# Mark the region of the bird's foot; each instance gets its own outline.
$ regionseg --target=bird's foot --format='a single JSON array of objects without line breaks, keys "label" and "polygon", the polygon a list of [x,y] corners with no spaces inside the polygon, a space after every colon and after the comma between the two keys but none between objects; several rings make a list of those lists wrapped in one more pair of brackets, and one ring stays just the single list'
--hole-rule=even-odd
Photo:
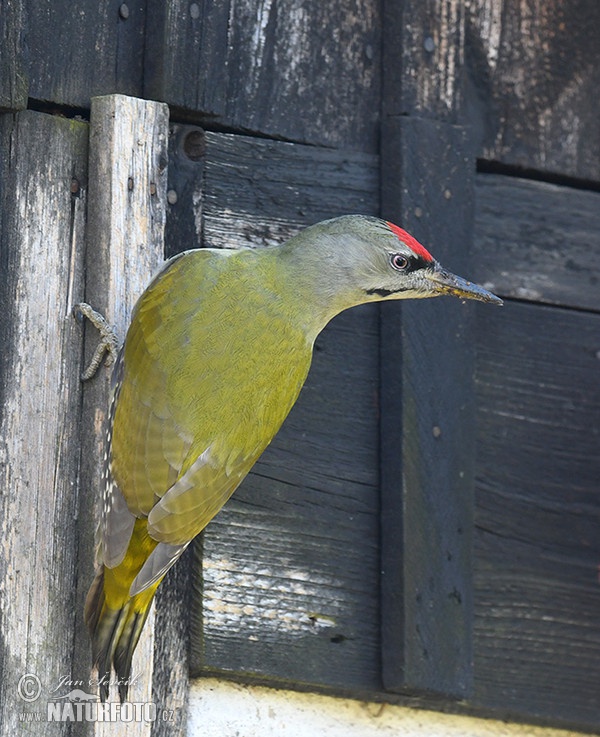
[{"label": "bird's foot", "polygon": [[86,381],[92,378],[96,373],[104,358],[105,354],[108,354],[106,358],[106,365],[109,366],[115,362],[118,354],[119,344],[115,330],[100,313],[95,310],[87,303],[79,303],[73,306],[73,315],[79,319],[87,318],[100,333],[100,340],[96,348],[89,364],[80,377],[82,381]]}]

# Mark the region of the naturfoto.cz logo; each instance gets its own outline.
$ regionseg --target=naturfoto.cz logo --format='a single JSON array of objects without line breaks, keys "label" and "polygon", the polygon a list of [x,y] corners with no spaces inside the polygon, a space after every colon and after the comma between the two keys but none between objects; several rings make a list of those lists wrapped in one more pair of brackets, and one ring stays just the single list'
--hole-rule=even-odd
[{"label": "naturfoto.cz logo", "polygon": [[[86,685],[80,681],[72,681],[67,677],[62,677],[58,686],[52,689],[46,704],[46,711],[28,711],[20,714],[20,720],[26,722],[40,721],[44,718],[49,722],[120,722],[133,723],[138,722],[173,721],[173,711],[166,709],[159,710],[154,702],[101,702],[96,694],[89,693],[78,686]],[[21,701],[39,706],[42,693],[42,683],[37,675],[29,673],[20,678],[17,691]],[[63,695],[55,694],[63,685],[78,685]],[[87,685],[92,686],[97,682],[90,681]]]},{"label": "naturfoto.cz logo", "polygon": [[155,704],[151,702],[142,702],[104,703],[97,701],[71,701],[71,694],[66,694],[63,701],[47,702],[47,721],[70,722],[153,722],[157,720],[157,709]]}]

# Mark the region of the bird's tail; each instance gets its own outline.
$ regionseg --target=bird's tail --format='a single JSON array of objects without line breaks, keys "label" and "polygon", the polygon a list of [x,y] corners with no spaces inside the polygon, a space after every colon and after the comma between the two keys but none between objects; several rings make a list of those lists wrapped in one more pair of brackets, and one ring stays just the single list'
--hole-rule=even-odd
[{"label": "bird's tail", "polygon": [[116,672],[120,701],[126,701],[130,682],[132,658],[150,609],[153,597],[160,582],[129,599],[119,609],[107,606],[104,588],[104,568],[96,576],[87,596],[84,613],[84,618],[92,640],[92,653],[93,661],[97,668],[101,701],[108,699],[112,668]]},{"label": "bird's tail", "polygon": [[132,560],[131,547],[122,564],[113,569],[103,567],[97,574],[90,588],[85,602],[84,619],[92,641],[92,659],[98,670],[99,689],[102,702],[108,698],[109,688],[113,667],[116,674],[121,702],[126,700],[130,681],[132,658],[150,609],[153,598],[162,578],[134,596],[129,595],[130,585],[143,564],[145,556],[136,561]]}]

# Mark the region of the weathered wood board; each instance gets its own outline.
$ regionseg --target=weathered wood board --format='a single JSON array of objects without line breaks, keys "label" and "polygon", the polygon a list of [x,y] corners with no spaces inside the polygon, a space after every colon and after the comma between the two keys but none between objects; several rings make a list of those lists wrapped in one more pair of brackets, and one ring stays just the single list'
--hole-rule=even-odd
[{"label": "weathered wood board", "polygon": [[474,278],[505,296],[531,301],[564,305],[583,309],[600,310],[600,250],[597,243],[600,230],[600,193],[500,175],[480,174],[476,176],[476,237],[474,241]]},{"label": "weathered wood board", "polygon": [[43,103],[71,108],[89,109],[91,96],[119,93],[130,95],[141,95],[142,89],[146,3],[142,0],[109,0],[99,3],[95,0],[85,0],[71,5],[51,0],[24,0],[23,30],[27,31],[29,97]]},{"label": "weathered wood board", "polygon": [[600,360],[600,315],[529,304],[508,302],[502,310],[479,312],[477,374],[478,432],[475,555],[475,703],[509,714],[560,720],[594,728],[600,718],[599,670],[600,656],[600,587],[597,576],[600,559]]},{"label": "weathered wood board", "polygon": [[468,125],[480,158],[510,165],[598,181],[600,177],[600,119],[593,101],[600,86],[600,47],[596,31],[600,26],[600,7],[595,0],[554,0],[534,4],[526,0],[475,0],[466,4],[457,0],[440,3],[433,0],[398,3],[390,0],[383,3],[383,115],[414,115]]},{"label": "weathered wood board", "polygon": [[[98,309],[117,330],[120,340],[124,338],[131,311],[137,299],[163,261],[167,179],[168,109],[166,105],[118,95],[93,98],[90,130],[90,177],[87,239],[85,300]],[[93,577],[93,530],[99,523],[104,490],[104,462],[111,367],[101,367],[96,377],[85,385],[83,400],[83,419],[81,481],[83,488],[79,513],[82,524],[78,609],[82,613],[84,598]],[[148,702],[155,698],[160,709],[169,708],[168,683],[153,688],[153,614],[147,622],[133,660],[130,699],[137,702]],[[86,681],[91,671],[89,639],[80,618],[79,622],[76,659],[76,677]],[[94,734],[124,734],[131,725],[99,722],[94,725]],[[90,357],[98,341],[97,331],[89,323],[86,327],[86,355]],[[150,734],[151,723],[140,723],[140,734]],[[163,630],[160,637],[168,638],[168,630]],[[117,698],[113,688],[112,698]]]},{"label": "weathered wood board", "polygon": [[198,246],[217,247],[263,246],[283,241],[303,227],[338,214],[377,212],[378,158],[372,155],[356,152],[341,151],[228,134],[206,132],[195,126],[174,125],[172,131],[169,165],[169,191],[175,198],[169,209],[166,238],[168,255]]},{"label": "weathered wood board", "polygon": [[[554,0],[534,6],[524,0],[457,2],[384,3],[383,12],[370,0],[340,0],[326,4],[313,0],[299,9],[294,3],[258,0],[248,3],[129,2],[94,3],[88,0],[73,12],[47,0],[10,2],[4,24],[12,59],[1,63],[4,107],[23,106],[28,79],[29,97],[44,103],[87,109],[91,95],[115,91],[157,98],[203,122],[293,140],[376,152],[380,102],[382,58],[384,54],[385,114],[412,114],[473,125],[481,158],[595,180],[600,177],[600,121],[589,101],[600,83],[600,54],[593,31],[600,21],[596,0]],[[379,41],[382,31],[385,38],[383,52]]]},{"label": "weathered wood board", "polygon": [[[417,300],[382,306],[381,351],[381,422],[383,677],[386,688],[393,691],[432,692],[452,698],[468,697],[472,679],[472,584],[470,562],[472,540],[474,419],[472,318],[475,310],[492,308],[445,299]],[[448,269],[468,277],[468,245],[471,241],[473,165],[466,131],[460,127],[431,120],[401,116],[386,119],[382,163],[384,214],[407,227]],[[435,168],[434,181],[425,174]]]},{"label": "weathered wood board", "polygon": [[189,547],[158,589],[154,609],[154,630],[152,680],[152,700],[157,706],[158,718],[151,726],[150,737],[185,737],[187,730],[189,687],[189,637],[191,604],[193,592],[191,574],[193,566],[193,550]]},{"label": "weathered wood board", "polygon": [[600,6],[596,0],[547,0],[533,3],[528,0],[475,0],[466,4],[468,14],[466,28],[467,107],[465,112],[478,140],[481,158],[518,166],[598,181],[600,177],[600,119],[596,102],[600,81],[600,45],[597,38],[600,25]]},{"label": "weathered wood board", "polygon": [[368,0],[337,0],[324,3],[319,0],[309,0],[300,5],[292,0],[253,0],[244,3],[224,2],[219,3],[153,0],[148,4],[147,49],[153,49],[145,58],[145,95],[168,102],[171,106],[198,113],[209,123],[304,142],[376,152],[380,80],[380,21],[378,4]]},{"label": "weathered wood board", "polygon": [[382,32],[383,36],[383,116],[412,115],[447,122],[460,122],[464,94],[461,71],[464,66],[465,22],[466,11],[464,1],[450,0],[441,3],[437,0],[406,0],[400,3],[395,0],[384,0]]},{"label": "weathered wood board", "polygon": [[23,42],[25,13],[24,8],[24,0],[13,0],[9,2],[3,2],[0,14],[0,110],[15,110],[24,109],[27,105],[28,89],[27,68],[24,44]]},{"label": "weathered wood board", "polygon": [[[377,212],[378,160],[374,155],[262,140],[232,135],[207,134],[208,152],[204,177],[205,191],[203,202],[204,237],[206,245],[211,247],[252,245],[268,245],[289,237],[303,227],[335,215],[353,213],[373,214]],[[236,213],[242,214],[243,221],[235,222]]]},{"label": "weathered wood board", "polygon": [[424,2],[385,3],[382,11],[370,0],[341,0],[325,4],[312,0],[300,9],[292,2],[255,1],[248,3],[129,2],[79,3],[77,11],[46,0],[14,0],[2,16],[4,47],[0,60],[0,104],[6,108],[23,107],[27,94],[38,102],[85,109],[91,96],[116,91],[158,98],[204,122],[281,138],[376,152],[383,71],[384,114],[412,114],[472,125],[481,158],[598,181],[600,174],[600,122],[591,101],[600,82],[600,51],[593,31],[600,22],[596,0],[554,0],[533,6],[525,0]]},{"label": "weathered wood board", "polygon": [[2,545],[0,556],[0,735],[18,734],[23,728],[19,714],[34,714],[25,718],[29,735],[68,735],[69,724],[49,724],[46,719],[46,702],[60,685],[60,678],[71,673],[74,636],[77,625],[76,605],[77,523],[81,389],[79,375],[81,332],[71,315],[71,306],[82,298],[87,165],[87,125],[29,111],[0,116],[0,326],[2,349],[0,356],[0,522]]},{"label": "weathered wood board", "polygon": [[[374,690],[379,687],[379,538],[377,365],[378,359],[378,315],[376,306],[339,315],[320,337],[311,374],[299,400],[282,429],[246,481],[204,533],[199,568],[203,579],[196,584],[204,596],[194,601],[192,672],[246,673],[269,679]],[[221,134],[206,134],[202,197],[196,195],[196,218],[202,217],[203,243],[213,247],[269,244],[282,240],[310,222],[348,212],[376,213],[379,200],[376,157]]]}]

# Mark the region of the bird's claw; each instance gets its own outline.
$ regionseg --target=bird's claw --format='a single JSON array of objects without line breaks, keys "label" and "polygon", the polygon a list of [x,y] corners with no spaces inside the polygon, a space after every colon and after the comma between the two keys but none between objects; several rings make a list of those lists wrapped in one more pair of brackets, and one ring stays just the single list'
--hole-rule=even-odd
[{"label": "bird's claw", "polygon": [[86,381],[92,378],[96,373],[104,358],[105,354],[108,354],[105,362],[107,366],[112,365],[116,360],[118,354],[119,344],[115,330],[100,313],[95,310],[87,303],[79,303],[73,306],[73,315],[79,319],[87,318],[100,333],[100,340],[96,347],[90,363],[81,375],[81,380]]}]

